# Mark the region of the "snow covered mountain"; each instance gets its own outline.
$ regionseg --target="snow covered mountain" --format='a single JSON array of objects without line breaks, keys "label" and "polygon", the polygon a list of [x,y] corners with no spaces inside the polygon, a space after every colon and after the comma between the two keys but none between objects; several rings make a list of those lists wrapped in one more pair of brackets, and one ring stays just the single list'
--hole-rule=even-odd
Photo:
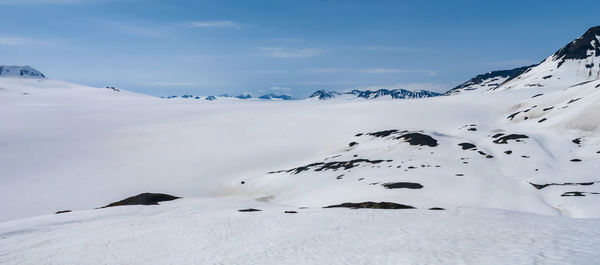
[{"label": "snow covered mountain", "polygon": [[379,89],[374,91],[370,90],[360,90],[356,89],[348,92],[343,92],[319,90],[310,95],[308,99],[315,100],[313,99],[324,100],[337,98],[346,99],[355,99],[359,98],[366,99],[382,99],[386,98],[391,99],[407,99],[422,98],[440,96],[441,94],[425,90],[420,90],[412,91],[404,89]]},{"label": "snow covered mountain", "polygon": [[445,93],[443,95],[454,95],[472,91],[484,92],[490,90],[504,90],[517,89],[531,87],[541,87],[562,85],[566,86],[579,84],[600,78],[600,25],[589,29],[579,38],[571,42],[547,58],[539,64],[521,67],[509,70],[494,71],[479,75],[461,84]]},{"label": "snow covered mountain", "polygon": [[513,79],[495,88],[495,90],[504,90],[519,89],[531,87],[569,86],[599,79],[600,77],[600,25],[589,29],[579,38],[571,42],[547,58],[538,65],[532,68]]},{"label": "snow covered mountain", "polygon": [[444,95],[452,95],[469,92],[476,91],[482,92],[496,88],[507,81],[512,79],[518,76],[524,72],[535,66],[536,65],[531,65],[512,69],[508,70],[503,70],[493,71],[483,74],[478,75],[471,79],[459,85],[444,93]]},{"label": "snow covered mountain", "polygon": [[42,73],[35,69],[27,65],[25,66],[18,66],[0,65],[0,77],[4,77],[25,78],[44,79],[46,78]]},{"label": "snow covered mountain", "polygon": [[171,99],[202,99],[211,101],[216,100],[293,100],[292,96],[287,95],[267,94],[261,96],[255,97],[249,94],[242,94],[235,96],[230,96],[226,94],[222,94],[218,96],[196,96],[189,94],[184,95],[180,96],[173,95],[175,96],[160,97],[162,98]]}]

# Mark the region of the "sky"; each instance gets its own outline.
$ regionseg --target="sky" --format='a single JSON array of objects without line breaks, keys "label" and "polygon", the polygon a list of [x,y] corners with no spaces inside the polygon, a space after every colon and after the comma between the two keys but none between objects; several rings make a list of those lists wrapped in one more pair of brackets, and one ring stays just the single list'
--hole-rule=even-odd
[{"label": "sky", "polygon": [[479,74],[494,70],[507,69],[537,63],[582,34],[590,27],[600,25],[596,1],[486,1],[286,0],[197,1],[179,0],[0,0],[0,65],[30,65],[51,78],[94,86],[111,86],[157,96],[190,94],[209,95],[249,93],[256,96],[270,93],[291,95],[297,98],[305,97],[319,89],[334,90],[389,88],[424,89],[443,92]]}]

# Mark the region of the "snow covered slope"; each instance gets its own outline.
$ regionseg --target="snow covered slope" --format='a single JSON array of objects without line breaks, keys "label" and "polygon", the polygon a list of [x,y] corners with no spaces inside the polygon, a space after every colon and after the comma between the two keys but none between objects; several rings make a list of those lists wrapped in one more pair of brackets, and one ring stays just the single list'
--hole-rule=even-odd
[{"label": "snow covered slope", "polygon": [[[581,217],[599,217],[600,184],[596,172],[600,169],[597,119],[599,115],[593,90],[598,84],[593,82],[563,90],[557,88],[554,97],[546,87],[546,95],[535,97],[542,89],[536,88],[419,99],[408,99],[399,104],[395,101],[168,101],[110,89],[85,87],[52,80],[0,79],[0,118],[6,126],[0,127],[0,168],[4,169],[0,182],[0,209],[4,220],[70,209],[90,209],[133,194],[148,191],[157,191],[182,196],[234,196],[294,205],[319,207],[346,202],[391,201],[421,208],[436,207],[455,209],[465,206],[508,209],[553,215]],[[511,120],[507,116],[531,105],[556,106],[556,112],[548,111],[547,123],[532,118],[519,122],[520,114]],[[435,140],[437,145],[412,145],[405,134],[422,134]],[[585,94],[590,96],[571,103],[567,101]],[[585,111],[588,119],[577,119],[580,111]],[[580,137],[582,144],[571,142]],[[543,100],[549,100],[543,105],[535,100]]]},{"label": "snow covered slope", "polygon": [[455,87],[444,94],[445,95],[454,95],[474,91],[485,92],[483,91],[491,90],[496,88],[505,82],[514,78],[518,76],[529,69],[536,65],[532,65],[530,66],[521,67],[508,70],[503,70],[493,71],[483,74],[478,75],[471,79]]},{"label": "snow covered slope", "polygon": [[[48,79],[0,78],[0,225],[0,264],[92,264],[149,263],[202,264],[206,263],[261,264],[370,263],[374,264],[425,263],[595,264],[599,256],[595,247],[599,242],[600,190],[600,80],[568,66],[597,60],[593,55],[579,60],[559,52],[548,60],[487,93],[460,93],[455,96],[389,100],[304,100],[300,101],[240,100],[165,100],[109,88],[94,88]],[[185,197],[156,206],[127,206],[90,210],[148,190]],[[360,209],[322,209],[334,205],[396,205],[404,210]],[[538,76],[557,75],[556,80],[539,86],[526,86]],[[394,97],[389,93],[370,92],[365,98]],[[565,50],[576,50],[584,36]],[[68,209],[74,212],[54,215],[42,215]],[[237,212],[247,208],[258,208],[260,212]],[[356,94],[343,94],[336,97],[356,98]]]},{"label": "snow covered slope", "polygon": [[[295,205],[320,206],[350,202],[377,201],[392,201],[420,208],[438,207],[451,208],[465,206],[508,209],[554,215],[564,215],[578,217],[600,217],[600,212],[596,206],[600,201],[600,180],[596,173],[600,168],[600,142],[598,138],[599,102],[594,94],[588,97],[589,105],[570,103],[574,112],[558,114],[552,127],[529,126],[505,120],[508,114],[494,122],[483,122],[472,115],[460,125],[430,129],[431,125],[415,127],[418,123],[414,118],[404,123],[406,127],[389,127],[379,131],[360,131],[353,135],[346,135],[347,143],[340,146],[328,156],[305,161],[290,167],[277,168],[263,175],[239,178],[236,193],[262,200]],[[484,98],[462,96],[462,100],[484,100]],[[587,94],[586,88],[582,88],[574,94]],[[447,100],[440,98],[437,104],[449,104]],[[563,94],[552,97],[569,101]],[[509,96],[495,93],[494,99]],[[587,111],[585,116],[578,115],[580,111]],[[583,120],[569,119],[582,116]],[[587,90],[597,85],[592,83]]]},{"label": "snow covered slope", "polygon": [[[409,210],[345,209],[323,209],[315,208],[301,209],[297,207],[271,204],[254,201],[210,198],[172,200],[157,206],[128,206],[37,217],[10,222],[0,223],[0,264],[59,264],[63,265],[110,264],[303,264],[585,264],[595,264],[599,256],[597,247],[600,242],[600,227],[597,220],[588,220],[552,217],[505,211],[466,208],[448,211]],[[250,207],[262,210],[258,212],[237,212]],[[291,210],[298,213],[283,213]]]},{"label": "snow covered slope", "polygon": [[589,29],[579,38],[573,41],[550,56],[541,63],[508,82],[507,82],[496,88],[496,90],[501,90],[520,89],[529,87],[570,86],[582,83],[600,78],[600,25]]},{"label": "snow covered slope", "polygon": [[43,79],[47,78],[42,74],[42,73],[35,69],[27,65],[25,66],[18,66],[0,65],[0,77],[26,78]]}]

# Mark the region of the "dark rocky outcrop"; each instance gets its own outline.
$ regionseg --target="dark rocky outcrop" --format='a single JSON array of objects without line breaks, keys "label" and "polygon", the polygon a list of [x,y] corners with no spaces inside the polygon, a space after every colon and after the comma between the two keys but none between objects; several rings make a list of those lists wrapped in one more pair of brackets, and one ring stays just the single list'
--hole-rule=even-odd
[{"label": "dark rocky outcrop", "polygon": [[334,205],[330,205],[323,208],[348,208],[357,209],[361,208],[380,209],[415,209],[415,207],[407,205],[390,202],[372,202],[368,201],[370,202],[350,203],[350,202]]},{"label": "dark rocky outcrop", "polygon": [[493,142],[497,144],[506,144],[509,142],[507,141],[513,140],[519,142],[523,139],[530,138],[526,135],[520,134],[510,134],[497,138],[499,139],[494,140]]},{"label": "dark rocky outcrop", "polygon": [[298,174],[305,171],[312,169],[315,171],[322,171],[343,169],[346,170],[356,167],[363,163],[374,164],[378,164],[384,162],[392,162],[392,160],[380,160],[358,159],[353,159],[355,160],[343,161],[323,162],[319,162],[287,170],[268,172],[271,173],[278,173],[285,172],[293,174]]},{"label": "dark rocky outcrop", "polygon": [[444,208],[438,207],[433,207],[431,208],[427,209],[429,210],[446,210]]},{"label": "dark rocky outcrop", "polygon": [[403,140],[411,145],[420,146],[425,146],[434,147],[438,145],[438,144],[437,140],[430,136],[425,134],[414,132],[416,133],[407,133],[393,139],[403,139]]},{"label": "dark rocky outcrop", "polygon": [[237,210],[240,212],[255,212],[260,211],[262,210],[251,208],[247,208],[249,209],[243,209]]},{"label": "dark rocky outcrop", "polygon": [[[450,95],[459,94],[464,91],[475,90],[477,86],[485,86],[485,90],[495,89],[504,83],[518,76],[536,65],[531,65],[529,66],[521,67],[508,70],[493,71],[483,74],[478,75],[471,79],[453,88],[447,92],[442,95]],[[508,78],[502,82],[497,82],[502,78]]]},{"label": "dark rocky outcrop", "polygon": [[588,186],[593,185],[599,181],[594,181],[596,182],[591,182],[573,183],[556,183],[540,184],[536,184],[529,182],[529,183],[537,189],[540,190],[545,188],[549,186],[575,186],[579,185],[584,186]]},{"label": "dark rocky outcrop", "polygon": [[552,56],[554,60],[559,60],[558,67],[559,67],[567,60],[578,60],[585,59],[589,57],[589,51],[595,51],[596,56],[600,55],[600,44],[595,36],[600,36],[600,26],[596,26],[587,30],[582,36],[566,45],[555,53]]},{"label": "dark rocky outcrop", "polygon": [[159,202],[165,201],[169,201],[181,198],[167,194],[157,193],[141,193],[141,194],[127,198],[123,200],[109,204],[100,208],[105,208],[109,207],[129,205],[158,205]]},{"label": "dark rocky outcrop", "polygon": [[382,186],[388,189],[398,189],[402,188],[413,189],[420,189],[424,186],[418,183],[406,182],[392,182],[390,183],[386,183],[382,184]]}]

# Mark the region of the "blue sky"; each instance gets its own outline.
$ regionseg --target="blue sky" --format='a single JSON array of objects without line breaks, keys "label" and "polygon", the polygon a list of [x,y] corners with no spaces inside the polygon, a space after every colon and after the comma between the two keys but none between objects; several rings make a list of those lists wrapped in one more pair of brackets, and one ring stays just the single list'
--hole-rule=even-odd
[{"label": "blue sky", "polygon": [[596,1],[393,1],[317,0],[263,1],[89,0],[0,0],[0,64],[31,65],[52,78],[96,86],[111,86],[159,96],[188,94],[205,95],[250,93],[254,95],[273,93],[303,97],[318,89],[335,90],[374,87],[387,87],[444,91],[480,73],[537,63],[591,27],[600,24]]}]

